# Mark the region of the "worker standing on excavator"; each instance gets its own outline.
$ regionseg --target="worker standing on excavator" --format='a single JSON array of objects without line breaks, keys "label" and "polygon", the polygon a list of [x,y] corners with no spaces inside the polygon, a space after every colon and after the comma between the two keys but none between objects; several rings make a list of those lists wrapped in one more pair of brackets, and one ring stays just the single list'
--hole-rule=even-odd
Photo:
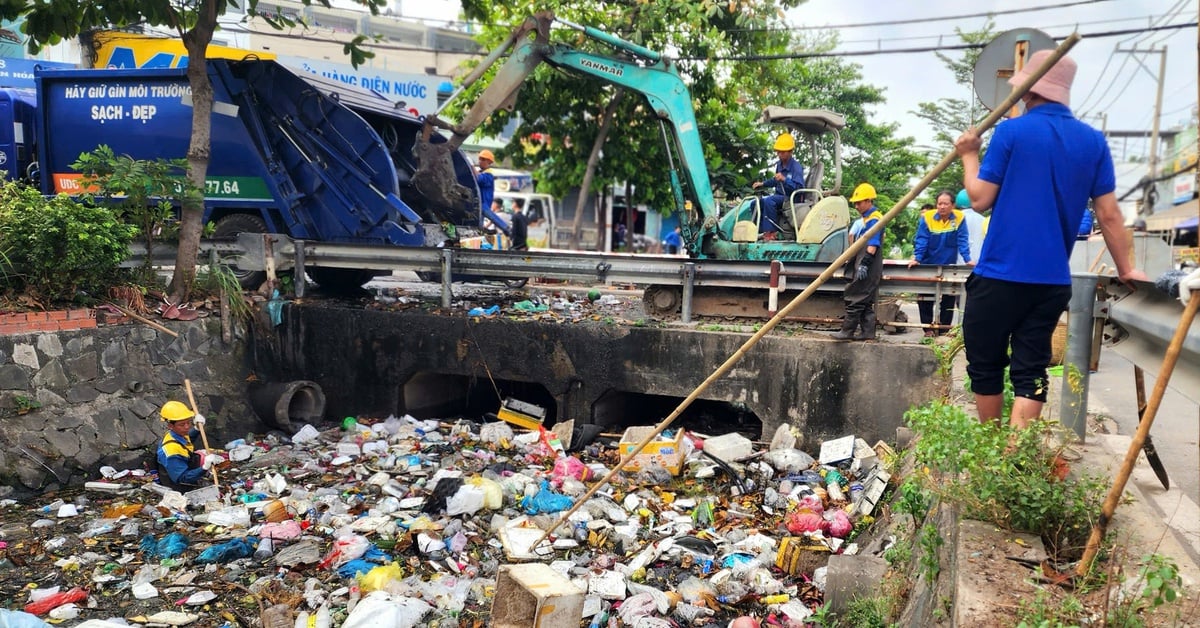
[{"label": "worker standing on excavator", "polygon": [[[845,276],[849,281],[843,294],[846,310],[841,330],[833,336],[840,340],[874,340],[876,332],[876,321],[875,304],[882,275],[882,230],[869,238],[868,243],[847,266]],[[861,225],[855,223],[857,229],[850,234],[855,241],[862,236],[882,219],[882,214],[875,206],[876,190],[868,183],[862,183],[856,187],[849,201],[861,215]]]},{"label": "worker standing on excavator", "polygon": [[[774,188],[774,193],[761,199],[762,217],[760,228],[763,240],[769,241],[774,240],[778,231],[778,213],[792,193],[804,186],[804,174],[802,165],[792,157],[796,142],[790,133],[782,133],[776,140],[774,146],[778,159],[771,184]],[[761,181],[752,184],[755,189],[764,186],[765,182]]]}]

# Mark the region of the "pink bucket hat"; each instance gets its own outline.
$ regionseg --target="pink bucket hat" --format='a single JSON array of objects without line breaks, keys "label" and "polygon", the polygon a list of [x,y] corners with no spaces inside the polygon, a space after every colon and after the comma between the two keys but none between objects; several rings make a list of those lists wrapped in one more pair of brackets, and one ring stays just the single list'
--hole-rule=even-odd
[{"label": "pink bucket hat", "polygon": [[[1070,106],[1070,91],[1077,69],[1077,63],[1069,57],[1064,56],[1040,79],[1034,85],[1030,91],[1050,101],[1056,102]],[[1053,54],[1053,50],[1039,50],[1031,55],[1025,65],[1008,80],[1009,84],[1015,87],[1022,83]]]}]

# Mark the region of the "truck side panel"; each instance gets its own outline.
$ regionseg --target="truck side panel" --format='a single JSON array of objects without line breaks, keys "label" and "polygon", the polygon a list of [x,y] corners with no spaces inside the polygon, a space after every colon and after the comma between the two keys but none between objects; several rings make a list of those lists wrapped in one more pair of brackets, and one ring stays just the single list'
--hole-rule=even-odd
[{"label": "truck side panel", "polygon": [[[367,244],[426,245],[426,234],[420,222],[445,220],[435,208],[421,207],[402,184],[410,180],[413,166],[395,161],[394,137],[413,137],[421,122],[410,116],[388,116],[373,93],[333,94],[271,61],[208,61],[214,95],[211,156],[206,185],[206,221],[232,213],[260,213],[269,229],[299,238]],[[66,70],[41,72],[38,78],[38,130],[43,193],[81,193],[81,175],[70,168],[79,155],[106,143],[114,152],[140,159],[183,159],[190,143],[192,110],[190,90],[184,70]],[[478,202],[454,210],[455,224],[479,225]],[[458,179],[476,189],[465,156],[459,156],[464,168]],[[375,125],[387,121],[393,141],[385,142]],[[355,108],[371,115],[370,123]]]}]

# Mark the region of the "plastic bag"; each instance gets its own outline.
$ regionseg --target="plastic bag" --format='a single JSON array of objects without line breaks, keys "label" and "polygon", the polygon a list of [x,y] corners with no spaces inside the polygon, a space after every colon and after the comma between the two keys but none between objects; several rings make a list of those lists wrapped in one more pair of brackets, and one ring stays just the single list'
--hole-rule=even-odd
[{"label": "plastic bag", "polygon": [[299,522],[290,519],[280,522],[270,522],[262,525],[259,531],[260,537],[265,539],[284,540],[291,540],[299,537],[302,532],[302,528]]},{"label": "plastic bag", "polygon": [[258,540],[252,537],[234,539],[223,544],[210,547],[200,554],[195,560],[196,564],[217,563],[224,564],[235,560],[252,556]]},{"label": "plastic bag", "polygon": [[65,592],[60,592],[46,597],[37,601],[27,604],[24,609],[26,613],[37,615],[45,614],[51,610],[60,606],[67,604],[86,600],[89,591],[81,588],[77,587]]},{"label": "plastic bag", "polygon": [[514,432],[507,422],[500,421],[489,423],[485,423],[480,430],[480,442],[497,445],[503,442],[511,443],[514,437]]},{"label": "plastic bag", "polygon": [[494,481],[480,476],[467,479],[468,484],[475,486],[482,490],[484,495],[483,508],[490,510],[500,510],[503,506],[503,490],[500,484]]},{"label": "plastic bag", "polygon": [[371,547],[370,541],[361,535],[351,534],[346,534],[338,537],[335,542],[333,547],[322,560],[318,567],[322,569],[337,568],[352,560],[359,558]]},{"label": "plastic bag", "polygon": [[185,551],[189,544],[188,538],[180,532],[172,532],[156,542],[153,535],[148,534],[142,538],[140,545],[142,551],[148,559],[170,559],[178,557]]},{"label": "plastic bag", "polygon": [[572,506],[573,501],[570,497],[553,492],[550,488],[549,481],[543,480],[540,485],[540,489],[535,495],[524,497],[521,502],[523,510],[530,515],[559,512],[568,509]]},{"label": "plastic bag", "polygon": [[341,628],[377,628],[381,626],[392,628],[414,628],[422,623],[422,619],[433,609],[430,605],[417,598],[390,595],[382,591],[375,591],[362,598],[348,615]]},{"label": "plastic bag", "polygon": [[592,470],[577,458],[570,456],[565,456],[556,459],[552,472],[552,477],[559,482],[568,478],[583,481],[589,480],[593,474]]},{"label": "plastic bag", "polygon": [[470,484],[462,484],[454,494],[447,499],[446,506],[446,514],[449,516],[455,516],[461,514],[473,514],[477,512],[484,506],[485,496],[483,490]]},{"label": "plastic bag", "polygon": [[800,534],[812,532],[824,531],[828,526],[829,522],[824,519],[822,515],[807,509],[798,509],[788,514],[785,520],[785,524],[788,530],[793,534]]},{"label": "plastic bag", "polygon": [[34,615],[25,612],[0,609],[0,628],[49,628],[51,626]]},{"label": "plastic bag", "polygon": [[402,569],[398,563],[393,562],[386,565],[375,566],[370,571],[359,578],[360,591],[367,592],[385,590],[390,582],[402,580],[404,578]]},{"label": "plastic bag", "polygon": [[[837,509],[832,512],[831,520],[828,524],[828,529],[831,536],[838,538],[846,538],[853,529],[853,525],[848,516],[842,509]],[[826,513],[828,517],[830,513]]]}]

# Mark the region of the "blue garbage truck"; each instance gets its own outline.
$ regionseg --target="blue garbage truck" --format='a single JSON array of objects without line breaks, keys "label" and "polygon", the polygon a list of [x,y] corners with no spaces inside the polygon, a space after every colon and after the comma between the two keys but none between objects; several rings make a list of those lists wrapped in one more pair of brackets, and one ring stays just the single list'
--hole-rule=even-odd
[{"label": "blue garbage truck", "polygon": [[[453,181],[413,182],[418,165],[412,148],[421,140],[422,122],[379,94],[288,68],[274,61],[210,59],[207,66],[214,92],[211,132],[211,158],[205,186],[205,222],[215,224],[215,237],[233,237],[242,232],[282,233],[301,240],[414,247],[443,245],[481,229],[481,210],[474,170],[465,153],[453,153]],[[0,89],[0,168],[8,178],[24,177],[38,185],[44,194],[83,192],[81,175],[70,167],[80,155],[107,144],[116,153],[143,160],[184,158],[188,149],[192,127],[191,91],[184,69],[62,69],[37,71],[35,90]],[[331,286],[360,285],[374,276],[371,270],[315,268],[309,270],[315,281]],[[257,287],[262,273],[238,272],[244,286]],[[427,141],[446,141],[436,135]]]}]

